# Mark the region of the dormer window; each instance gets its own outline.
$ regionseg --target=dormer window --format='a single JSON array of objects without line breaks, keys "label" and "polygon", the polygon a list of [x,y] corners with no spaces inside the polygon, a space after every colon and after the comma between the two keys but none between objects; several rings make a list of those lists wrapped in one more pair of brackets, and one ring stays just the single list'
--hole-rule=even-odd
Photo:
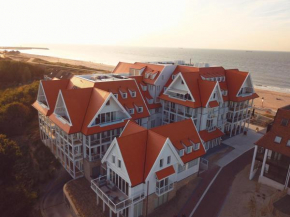
[{"label": "dormer window", "polygon": [[188,147],[187,148],[187,154],[191,153],[192,151],[192,146]]},{"label": "dormer window", "polygon": [[145,73],[145,78],[149,78],[150,74],[151,73]]},{"label": "dormer window", "polygon": [[117,100],[118,98],[118,94],[113,94],[116,98]]},{"label": "dormer window", "polygon": [[227,90],[224,90],[223,93],[224,96],[227,96],[228,92]]},{"label": "dormer window", "polygon": [[290,147],[290,141],[289,139],[286,145],[289,147]]},{"label": "dormer window", "polygon": [[194,151],[199,150],[200,146],[200,143],[198,143],[194,145],[194,150],[196,150]]},{"label": "dormer window", "polygon": [[174,80],[176,76],[177,75],[172,75],[172,80]]},{"label": "dormer window", "polygon": [[182,150],[179,150],[179,155],[181,158],[184,154],[184,149],[180,149]]},{"label": "dormer window", "polygon": [[141,87],[143,91],[147,91],[147,85],[143,83],[141,83]]},{"label": "dormer window", "polygon": [[282,137],[276,136],[274,142],[275,140],[275,142],[280,144],[281,143]]},{"label": "dormer window", "polygon": [[143,111],[143,107],[138,107],[138,113],[142,113]]},{"label": "dormer window", "polygon": [[281,124],[283,126],[287,126],[288,124],[288,119],[282,119]]},{"label": "dormer window", "polygon": [[150,79],[154,79],[156,77],[157,73],[152,74],[150,75]]},{"label": "dormer window", "polygon": [[110,105],[110,101],[109,99],[106,103],[106,106],[109,106]]},{"label": "dormer window", "polygon": [[131,97],[136,97],[136,91],[133,91],[129,90]]},{"label": "dormer window", "polygon": [[134,114],[134,109],[132,108],[130,109],[129,110],[129,114]]},{"label": "dormer window", "polygon": [[122,98],[125,99],[127,98],[127,93],[122,93]]}]

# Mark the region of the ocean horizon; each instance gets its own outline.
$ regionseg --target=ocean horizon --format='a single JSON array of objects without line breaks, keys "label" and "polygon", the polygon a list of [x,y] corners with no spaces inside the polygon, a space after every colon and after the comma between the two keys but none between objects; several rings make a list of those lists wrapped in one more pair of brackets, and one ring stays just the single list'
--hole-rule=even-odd
[{"label": "ocean horizon", "polygon": [[238,69],[242,71],[250,72],[255,86],[261,89],[290,93],[290,52],[269,51],[235,50],[202,49],[184,48],[161,48],[139,47],[113,46],[89,45],[47,45],[40,45],[49,48],[49,50],[22,50],[21,52],[25,53],[71,59],[111,65],[115,65],[119,62],[146,62],[169,61],[183,60],[187,63],[208,63],[212,66],[222,66],[226,69]]}]

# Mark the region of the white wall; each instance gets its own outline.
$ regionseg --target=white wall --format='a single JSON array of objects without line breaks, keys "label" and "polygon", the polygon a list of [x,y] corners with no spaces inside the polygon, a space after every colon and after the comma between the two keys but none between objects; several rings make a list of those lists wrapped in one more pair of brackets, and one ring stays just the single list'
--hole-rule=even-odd
[{"label": "white wall", "polygon": [[[115,145],[114,146],[108,154],[106,159],[107,163],[107,176],[109,176],[109,168],[111,169],[120,176],[127,182],[128,182],[130,186],[130,180],[127,172],[125,168],[125,164],[123,160],[120,152],[118,146],[114,144],[115,142],[114,140],[111,145]],[[112,155],[115,155],[115,160],[116,158],[115,164],[112,163]],[[118,162],[119,158],[121,161],[121,168],[118,167]]]},{"label": "white wall", "polygon": [[[182,172],[177,174],[177,181],[180,181],[186,178],[191,175],[192,175],[198,172],[199,171],[199,167],[200,159],[199,157],[198,160],[197,165],[194,166],[188,169],[188,163],[186,166],[186,170],[185,170]],[[176,171],[178,172],[178,167],[177,165]]]}]

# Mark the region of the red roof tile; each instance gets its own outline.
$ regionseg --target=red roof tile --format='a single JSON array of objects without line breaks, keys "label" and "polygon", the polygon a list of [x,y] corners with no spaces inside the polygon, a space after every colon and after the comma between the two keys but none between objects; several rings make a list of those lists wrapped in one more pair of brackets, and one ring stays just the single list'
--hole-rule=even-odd
[{"label": "red roof tile", "polygon": [[40,112],[44,115],[49,116],[54,110],[55,105],[59,91],[59,90],[63,90],[67,89],[69,82],[69,80],[65,80],[57,80],[41,81],[48,103],[50,109],[43,108],[38,102],[39,101],[35,101],[33,104],[33,108],[34,107]]},{"label": "red roof tile", "polygon": [[[285,107],[278,109],[274,122],[269,132],[268,132],[260,139],[255,143],[257,145],[265,148],[279,153],[286,156],[290,157],[290,147],[286,145],[288,144],[287,143],[290,139],[290,108]],[[274,141],[276,136],[278,136],[282,138],[280,143],[277,143]],[[284,119],[288,120],[288,124],[285,126],[281,125],[283,119]]]},{"label": "red roof tile", "polygon": [[209,103],[209,107],[212,108],[220,106],[219,105],[219,104],[216,100],[214,101],[210,101]]},{"label": "red roof tile", "polygon": [[161,180],[173,174],[175,174],[175,171],[173,166],[168,166],[170,167],[167,167],[163,169],[156,172],[156,177],[157,175],[158,180]]},{"label": "red roof tile", "polygon": [[224,135],[224,133],[220,130],[217,128],[213,131],[209,132],[207,130],[203,130],[199,132],[199,133],[201,137],[204,142],[210,141],[214,139],[218,138]]},{"label": "red roof tile", "polygon": [[212,93],[213,92],[216,85],[216,83],[215,81],[211,81],[203,80],[199,79],[198,82],[199,80],[199,86],[201,98],[202,107],[206,107],[207,104],[209,100]]}]

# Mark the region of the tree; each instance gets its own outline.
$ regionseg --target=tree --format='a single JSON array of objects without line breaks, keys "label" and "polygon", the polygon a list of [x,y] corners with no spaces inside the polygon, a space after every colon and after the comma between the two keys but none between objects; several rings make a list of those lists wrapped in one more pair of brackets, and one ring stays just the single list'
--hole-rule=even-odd
[{"label": "tree", "polygon": [[5,136],[7,135],[0,134],[0,179],[4,182],[10,179],[11,179],[12,174],[13,170],[13,167],[18,159],[20,158],[21,154],[20,148],[19,147],[14,141],[10,140]]}]

